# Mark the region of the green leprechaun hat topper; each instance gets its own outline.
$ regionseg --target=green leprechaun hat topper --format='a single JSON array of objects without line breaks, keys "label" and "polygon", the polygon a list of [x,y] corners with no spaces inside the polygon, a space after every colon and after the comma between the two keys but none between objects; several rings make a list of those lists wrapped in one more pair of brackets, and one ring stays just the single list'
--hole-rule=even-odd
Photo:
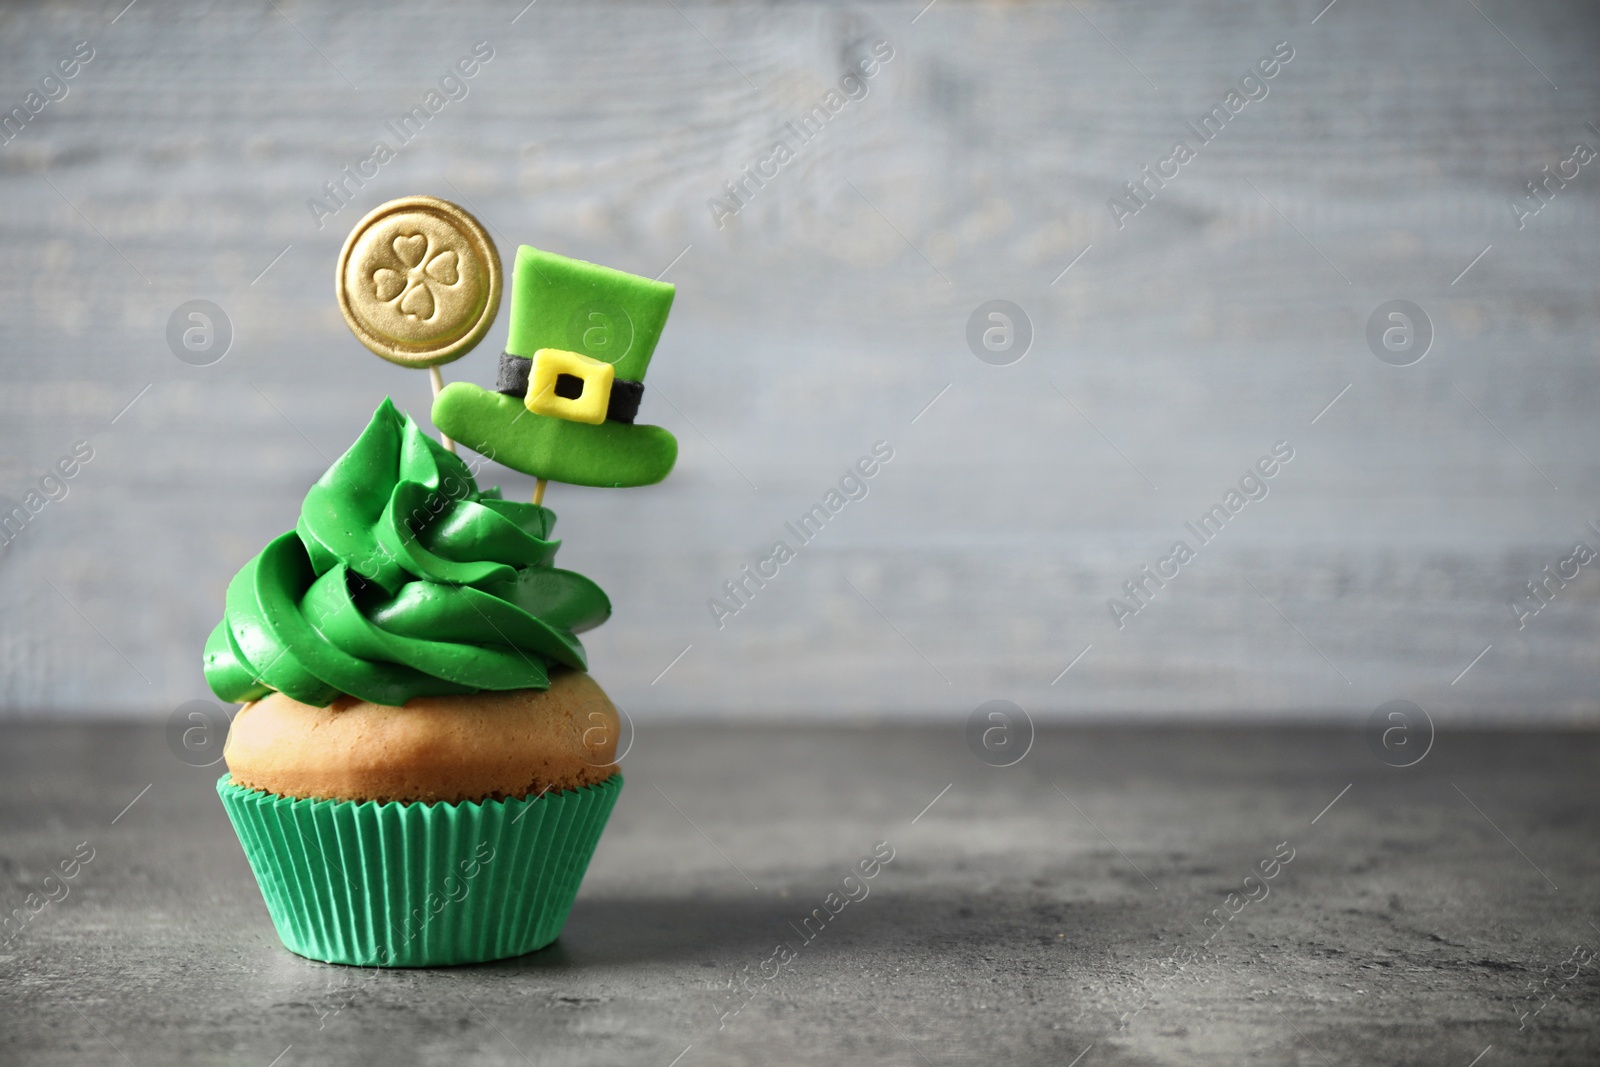
[{"label": "green leprechaun hat topper", "polygon": [[462,381],[445,386],[433,402],[432,419],[442,433],[502,464],[545,481],[601,487],[627,487],[658,483],[670,472],[676,460],[677,440],[665,428],[633,422],[644,391],[643,379],[676,295],[673,285],[524,246],[518,248],[513,275],[509,335],[494,392]]}]

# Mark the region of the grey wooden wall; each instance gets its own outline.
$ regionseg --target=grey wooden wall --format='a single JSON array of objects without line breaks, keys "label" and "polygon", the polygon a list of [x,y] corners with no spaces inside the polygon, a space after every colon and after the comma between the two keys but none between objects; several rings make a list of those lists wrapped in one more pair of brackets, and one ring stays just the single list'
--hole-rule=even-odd
[{"label": "grey wooden wall", "polygon": [[[82,40],[94,55],[0,152],[0,493],[16,503],[80,440],[94,456],[0,553],[0,705],[7,714],[161,714],[205,693],[198,657],[230,576],[269,537],[291,526],[304,489],[353,438],[383,394],[425,419],[427,380],[370,357],[345,330],[332,297],[333,259],[351,223],[383,199],[423,191],[468,204],[490,225],[505,257],[524,242],[676,282],[680,296],[651,373],[643,414],[680,436],[680,467],[662,486],[620,492],[552,486],[567,565],[593,575],[614,596],[616,617],[587,638],[596,674],[633,716],[965,715],[985,699],[1013,699],[1033,714],[1360,718],[1389,698],[1413,699],[1439,720],[1596,720],[1600,585],[1588,565],[1520,628],[1510,602],[1583,540],[1600,549],[1596,254],[1600,161],[1583,167],[1520,225],[1511,204],[1580,142],[1600,150],[1596,16],[1585,5],[1484,1],[1208,3],[746,5],[689,3],[203,4],[119,1],[0,10],[0,105],[11,110]],[[895,451],[869,488],[719,630],[707,604],[879,440]],[[1280,440],[1295,458],[1121,630],[1106,602],[1177,539]],[[708,205],[881,40],[894,56],[782,170],[719,227]],[[341,211],[318,222],[306,203],[378,141],[478,41],[494,56]],[[1280,41],[1294,56],[1144,207],[1118,222],[1107,202],[1158,160]],[[235,333],[226,358],[203,368],[175,359],[164,338],[169,314],[192,298],[221,305]],[[1035,331],[1027,357],[1005,367],[979,361],[965,340],[969,315],[992,298],[1019,304]],[[1368,315],[1395,298],[1421,306],[1435,334],[1424,360],[1398,368],[1368,350]],[[445,375],[490,383],[505,316],[484,344]],[[527,493],[530,480],[501,470],[508,493]]]}]

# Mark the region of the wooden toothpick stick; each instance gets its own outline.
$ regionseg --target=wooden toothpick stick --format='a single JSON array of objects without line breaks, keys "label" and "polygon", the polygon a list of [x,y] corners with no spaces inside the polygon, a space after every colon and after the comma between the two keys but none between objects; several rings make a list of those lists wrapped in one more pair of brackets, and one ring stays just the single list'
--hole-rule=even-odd
[{"label": "wooden toothpick stick", "polygon": [[545,492],[548,480],[544,478],[537,479],[535,488],[532,499],[532,503],[537,506],[542,506],[542,502]]},{"label": "wooden toothpick stick", "polygon": [[[430,366],[429,371],[433,395],[436,399],[443,388],[442,376],[438,366]],[[440,431],[440,438],[443,445],[452,454],[456,454],[456,445],[452,439]]]}]

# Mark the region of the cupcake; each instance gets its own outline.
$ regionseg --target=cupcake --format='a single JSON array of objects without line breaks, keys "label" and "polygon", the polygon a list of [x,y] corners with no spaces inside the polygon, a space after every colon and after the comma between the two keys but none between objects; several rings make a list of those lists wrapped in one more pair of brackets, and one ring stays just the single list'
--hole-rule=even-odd
[{"label": "cupcake", "polygon": [[549,480],[605,488],[660,482],[674,466],[678,443],[667,429],[634,423],[645,392],[643,380],[675,295],[671,284],[521,246],[513,275],[509,337],[493,391],[462,381],[444,387],[436,367],[466,354],[484,334],[500,306],[500,258],[487,232],[459,206],[431,197],[407,197],[378,206],[355,226],[340,255],[335,289],[346,323],[369,350],[396,365],[433,368],[433,423],[460,443],[538,480],[532,503],[507,502],[496,489],[480,490],[449,438],[438,444],[385,399],[355,444],[307,492],[296,528],[272,540],[228,585],[224,618],[205,647],[205,677],[218,698],[245,704],[232,723],[219,790],[284,945],[305,957],[353,965],[416,966],[487,961],[537,950],[558,937],[618,792],[618,712],[590,676],[578,634],[608,619],[611,603],[594,581],[555,566],[554,513],[541,505]]},{"label": "cupcake", "polygon": [[467,466],[384,400],[361,436],[307,493],[296,528],[273,540],[235,576],[228,587],[225,616],[206,644],[204,674],[218,698],[243,703],[223,751],[228,770],[217,785],[284,945],[301,956],[352,965],[414,966],[476,962],[518,955],[546,946],[558,936],[623,781],[615,766],[619,714],[592,678],[577,634],[603,622],[612,610],[605,592],[583,575],[554,567],[553,511],[479,488]]}]

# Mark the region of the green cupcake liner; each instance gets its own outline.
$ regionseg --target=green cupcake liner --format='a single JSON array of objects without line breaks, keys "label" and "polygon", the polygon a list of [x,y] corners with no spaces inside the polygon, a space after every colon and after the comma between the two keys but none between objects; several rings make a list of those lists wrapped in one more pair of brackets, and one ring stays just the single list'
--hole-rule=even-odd
[{"label": "green cupcake liner", "polygon": [[600,784],[528,799],[435,804],[290,798],[240,787],[223,774],[216,787],[255,875],[279,937],[291,952],[321,961],[368,966],[411,967],[473,963],[517,956],[545,947],[558,937],[624,780],[618,773]]}]

